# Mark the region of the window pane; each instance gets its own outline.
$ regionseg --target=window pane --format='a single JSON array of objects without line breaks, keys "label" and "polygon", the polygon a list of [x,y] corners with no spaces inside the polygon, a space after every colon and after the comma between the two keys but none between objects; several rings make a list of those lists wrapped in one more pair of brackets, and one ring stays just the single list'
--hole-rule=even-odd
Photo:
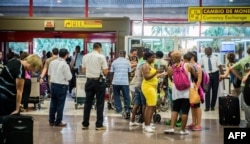
[{"label": "window pane", "polygon": [[86,16],[84,14],[85,0],[33,0],[34,4],[34,6],[33,11],[34,9],[33,15],[36,16],[44,16],[63,17],[82,17]]},{"label": "window pane", "polygon": [[[114,43],[101,43],[102,45],[102,52],[101,53],[106,56],[107,59],[107,57],[110,58],[111,49],[113,49],[113,53],[114,51]],[[88,53],[89,53],[93,51],[93,44],[95,43],[87,43],[87,47]]]},{"label": "window pane", "polygon": [[130,17],[131,20],[137,19],[137,20],[141,18],[141,0],[89,0],[89,17]]},{"label": "window pane", "polygon": [[9,42],[8,45],[9,49],[11,49],[13,53],[14,52],[15,54],[19,54],[21,52],[19,51],[28,52],[28,42]]},{"label": "window pane", "polygon": [[72,55],[75,50],[75,48],[78,44],[80,46],[81,50],[83,50],[83,46],[84,40],[82,39],[73,39],[55,38],[34,38],[33,41],[33,49],[34,49],[33,53],[40,55],[41,55],[43,50],[47,51],[45,52],[52,51],[53,48],[58,48],[58,49],[62,48],[66,48],[69,52],[70,55]]},{"label": "window pane", "polygon": [[0,16],[29,16],[29,0],[1,0],[0,3]]},{"label": "window pane", "polygon": [[177,19],[187,19],[187,7],[192,6],[199,6],[199,1],[201,0],[164,0],[145,0],[145,18],[147,18],[153,20],[157,20],[158,17],[159,19],[158,21],[167,21],[173,21]]}]

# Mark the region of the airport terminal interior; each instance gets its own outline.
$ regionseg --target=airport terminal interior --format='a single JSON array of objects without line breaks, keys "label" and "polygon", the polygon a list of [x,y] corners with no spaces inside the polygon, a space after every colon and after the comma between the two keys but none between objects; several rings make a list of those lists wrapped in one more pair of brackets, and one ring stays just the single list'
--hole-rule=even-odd
[{"label": "airport terminal interior", "polygon": [[[184,53],[191,51],[197,51],[198,62],[205,53],[205,48],[210,47],[224,66],[228,62],[226,57],[228,52],[234,52],[237,60],[247,56],[247,48],[250,47],[250,0],[0,0],[0,50],[3,54],[3,61],[7,60],[6,56],[10,51],[18,55],[20,51],[32,54],[38,54],[41,58],[43,51],[49,52],[54,48],[66,48],[69,52],[71,58],[78,44],[83,55],[92,52],[94,43],[99,41],[102,45],[102,54],[106,56],[107,61],[112,62],[116,58],[119,51],[124,50],[128,53],[132,47],[140,47],[148,48],[154,51],[162,51],[165,58],[170,51],[178,50]],[[220,144],[224,143],[224,128],[244,128],[248,127],[245,118],[245,113],[240,108],[240,116],[241,120],[239,125],[230,126],[224,126],[219,123],[219,110],[218,99],[213,111],[205,111],[205,103],[201,104],[202,113],[201,126],[201,130],[197,131],[189,130],[189,134],[185,135],[180,134],[180,127],[176,126],[176,131],[173,135],[163,132],[171,126],[168,123],[171,117],[171,113],[170,102],[166,102],[167,108],[163,111],[157,110],[157,114],[161,118],[157,120],[152,119],[152,124],[155,129],[153,133],[145,132],[142,125],[134,126],[129,126],[129,120],[124,118],[123,114],[117,112],[109,105],[111,92],[109,88],[106,89],[104,112],[104,125],[108,129],[101,131],[95,130],[96,114],[96,108],[94,104],[91,110],[90,127],[86,130],[82,130],[83,112],[84,104],[76,102],[77,97],[85,97],[84,83],[76,83],[76,87],[71,94],[67,94],[64,111],[63,121],[68,125],[63,127],[50,126],[48,120],[49,116],[50,98],[46,91],[42,96],[38,90],[34,86],[31,93],[39,98],[39,102],[35,104],[29,102],[29,108],[20,114],[29,115],[34,118],[33,140],[35,144],[80,144],[84,143],[89,144],[163,144],[167,143],[182,144],[205,144],[209,143]],[[223,97],[234,92],[234,87],[227,78],[220,82],[217,97]],[[189,112],[187,125],[191,123],[192,119],[191,110]]]}]

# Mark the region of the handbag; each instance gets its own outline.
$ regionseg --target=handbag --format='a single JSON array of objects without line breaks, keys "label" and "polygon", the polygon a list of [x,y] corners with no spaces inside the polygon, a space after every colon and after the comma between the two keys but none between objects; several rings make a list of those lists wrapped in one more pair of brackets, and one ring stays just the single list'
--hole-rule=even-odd
[{"label": "handbag", "polygon": [[190,104],[195,104],[200,103],[200,96],[198,92],[198,89],[196,85],[192,83],[192,84],[189,90],[189,98]]}]

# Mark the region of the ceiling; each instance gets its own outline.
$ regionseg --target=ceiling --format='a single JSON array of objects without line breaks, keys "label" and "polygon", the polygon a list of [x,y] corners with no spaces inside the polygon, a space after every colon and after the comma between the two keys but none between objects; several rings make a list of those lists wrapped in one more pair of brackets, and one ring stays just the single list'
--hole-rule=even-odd
[{"label": "ceiling", "polygon": [[[88,4],[89,8],[88,13],[89,17],[121,17],[126,16],[133,20],[141,20],[142,16],[142,0],[89,0]],[[147,18],[175,19],[186,19],[187,15],[187,8],[191,6],[199,6],[200,0],[144,0],[144,17]],[[84,17],[85,0],[33,0],[33,16],[64,17]],[[29,16],[29,0],[0,0],[0,15],[5,16]],[[250,6],[250,0],[202,0],[202,6]]]}]

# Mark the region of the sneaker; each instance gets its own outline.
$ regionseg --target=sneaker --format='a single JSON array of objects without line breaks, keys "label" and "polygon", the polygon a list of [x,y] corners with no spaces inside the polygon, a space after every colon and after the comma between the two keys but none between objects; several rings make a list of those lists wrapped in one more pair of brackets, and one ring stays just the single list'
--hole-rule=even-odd
[{"label": "sneaker", "polygon": [[87,130],[88,128],[88,126],[82,126],[82,130]]},{"label": "sneaker", "polygon": [[188,129],[193,129],[194,125],[192,124],[188,125],[185,127]]},{"label": "sneaker", "polygon": [[195,131],[201,131],[202,130],[201,126],[193,126],[192,130]]},{"label": "sneaker", "polygon": [[100,127],[96,127],[96,130],[99,130],[97,131],[102,130],[106,130],[106,127],[104,126]]},{"label": "sneaker", "polygon": [[[155,129],[155,127],[153,123],[149,123],[151,124],[149,126],[153,129]],[[146,127],[144,122],[142,125],[143,130],[145,127]]]},{"label": "sneaker", "polygon": [[142,125],[140,123],[136,122],[134,122],[130,121],[129,124],[129,126],[137,126]]},{"label": "sneaker", "polygon": [[189,132],[185,130],[186,131],[181,130],[180,133],[180,135],[188,135],[189,133]]},{"label": "sneaker", "polygon": [[153,133],[155,131],[150,127],[152,126],[145,126],[145,130],[144,128],[145,132]]},{"label": "sneaker", "polygon": [[173,129],[169,129],[163,131],[166,133],[174,133],[175,131],[175,129],[171,128]]}]

